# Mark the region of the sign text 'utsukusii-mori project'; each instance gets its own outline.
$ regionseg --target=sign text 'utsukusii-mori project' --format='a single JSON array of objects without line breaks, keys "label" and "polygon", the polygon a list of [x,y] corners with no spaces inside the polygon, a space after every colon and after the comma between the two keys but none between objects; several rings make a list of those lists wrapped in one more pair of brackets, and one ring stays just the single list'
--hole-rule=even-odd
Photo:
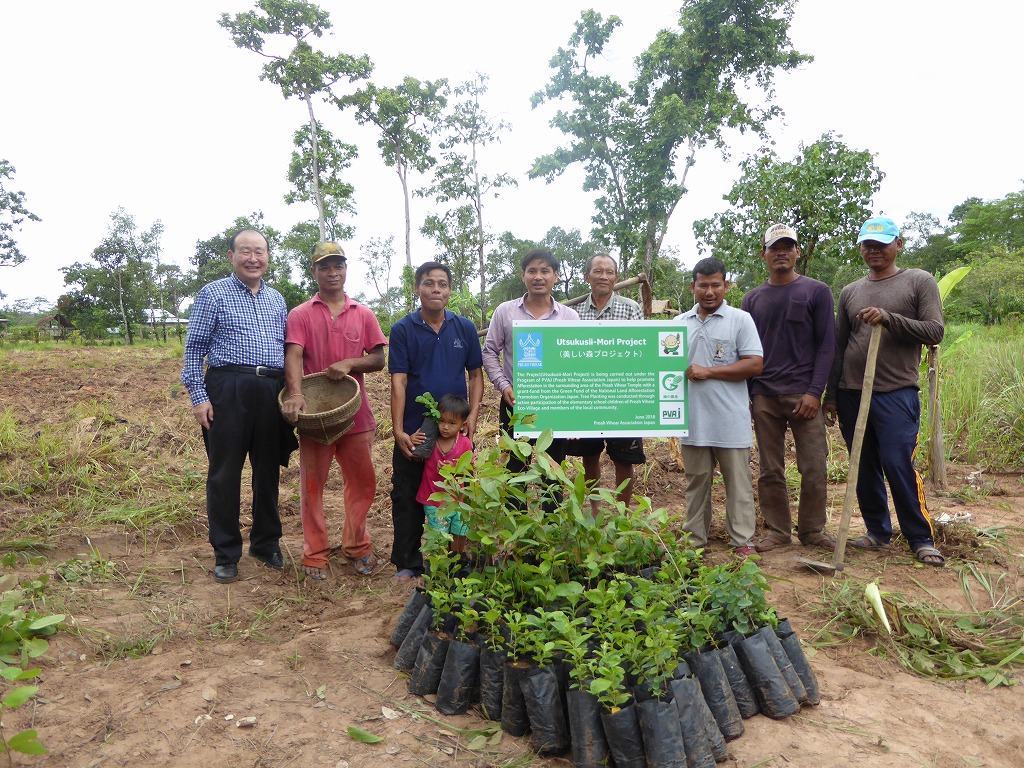
[{"label": "sign text 'utsukusii-mori project'", "polygon": [[535,424],[515,428],[518,435],[535,436],[550,428],[557,437],[645,437],[686,435],[688,422],[686,369],[688,358],[686,328],[677,321],[598,322],[514,322],[513,327],[513,381],[516,414],[536,414]]}]

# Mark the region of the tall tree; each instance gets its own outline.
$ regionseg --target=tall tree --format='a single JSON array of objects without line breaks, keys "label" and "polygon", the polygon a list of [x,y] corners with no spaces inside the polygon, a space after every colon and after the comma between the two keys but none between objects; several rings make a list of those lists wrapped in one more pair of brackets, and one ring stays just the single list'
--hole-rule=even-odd
[{"label": "tall tree", "polygon": [[294,188],[284,196],[284,201],[290,205],[299,202],[315,202],[321,215],[322,239],[328,239],[332,231],[339,228],[338,218],[342,214],[354,214],[354,187],[342,178],[343,172],[351,167],[352,160],[358,155],[358,147],[338,140],[325,128],[319,125],[315,132],[318,136],[318,151],[313,150],[313,132],[307,124],[295,131],[293,139],[294,147],[289,165],[288,178]]},{"label": "tall tree", "polygon": [[[24,203],[26,197],[24,192],[5,188],[4,179],[12,180],[16,169],[6,160],[0,158],[0,266],[15,266],[23,262],[26,257],[19,249],[15,237],[16,232],[20,230],[25,221],[41,221],[40,217],[26,209]],[[0,291],[0,298],[5,295]]]},{"label": "tall tree", "polygon": [[362,250],[362,261],[366,267],[368,277],[378,295],[376,299],[371,298],[365,299],[365,303],[373,309],[385,333],[389,333],[391,325],[413,306],[411,297],[405,289],[405,281],[395,286],[391,286],[392,270],[395,254],[393,237],[383,238],[369,238]]},{"label": "tall tree", "polygon": [[121,207],[111,214],[111,222],[104,240],[91,252],[92,263],[77,262],[62,269],[65,276],[65,284],[78,287],[80,296],[93,299],[123,330],[126,344],[134,344],[134,326],[145,321],[145,310],[152,304],[153,292],[152,271],[155,267],[160,247],[159,241],[163,231],[162,221],[157,220],[146,230],[140,229],[134,218]]},{"label": "tall tree", "polygon": [[694,222],[693,226],[699,250],[720,258],[739,275],[740,287],[748,288],[765,280],[768,272],[759,256],[764,232],[774,223],[786,223],[795,227],[800,237],[801,254],[795,267],[798,274],[824,276],[812,268],[826,251],[841,259],[848,257],[861,223],[871,215],[871,203],[884,175],[875,163],[873,154],[865,150],[853,150],[830,132],[808,145],[801,144],[797,156],[785,162],[773,150],[765,148],[740,162],[741,175],[723,199],[728,205],[726,209],[710,218]]},{"label": "tall tree", "polygon": [[[353,82],[368,77],[373,67],[367,55],[357,57],[342,53],[333,55],[314,49],[307,40],[312,37],[319,38],[332,27],[329,14],[314,4],[301,0],[257,0],[257,10],[232,15],[222,13],[218,24],[228,31],[237,47],[255,52],[269,60],[262,69],[261,78],[278,86],[286,99],[294,97],[301,99],[307,106],[310,147],[312,198],[316,202],[321,241],[327,238],[327,229],[324,200],[319,186],[320,174],[318,166],[321,161],[317,122],[314,110],[314,99],[330,100],[332,88],[342,81]],[[266,52],[264,48],[271,36],[284,36],[292,39],[292,48],[287,55]]]},{"label": "tall tree", "polygon": [[948,272],[959,259],[953,248],[954,238],[952,231],[942,226],[938,217],[930,213],[918,212],[911,212],[900,227],[901,235],[905,245],[900,261],[904,267],[922,269],[936,275]]},{"label": "tall tree", "polygon": [[[605,47],[622,20],[590,10],[583,12],[566,48],[560,48],[549,64],[555,72],[546,87],[532,98],[535,107],[548,100],[568,105],[557,111],[550,124],[571,138],[569,144],[537,158],[528,175],[550,181],[578,162],[585,167],[584,191],[598,191],[592,236],[618,248],[624,274],[638,261],[650,276],[671,216],[686,190],[685,181],[697,150],[709,144],[725,150],[725,128],[764,133],[767,121],[782,111],[771,103],[775,71],[793,69],[811,58],[794,50],[788,36],[794,0],[685,0],[679,15],[680,30],[662,30],[636,61],[636,77],[626,86],[605,75],[595,74]],[[744,101],[748,94],[764,96],[765,107]]]},{"label": "tall tree", "polygon": [[[490,284],[490,303],[495,306],[500,303],[523,295],[524,289],[521,277],[521,260],[529,250],[539,246],[535,241],[519,238],[511,232],[507,231],[495,238],[487,260],[487,279]],[[490,319],[483,315],[484,319]]]},{"label": "tall tree", "polygon": [[315,162],[309,126],[304,126],[295,132],[294,142],[296,147],[292,154],[289,170],[289,179],[295,188],[284,197],[286,203],[307,202],[315,199],[313,190],[319,189],[321,221],[304,221],[296,223],[281,242],[283,257],[297,267],[302,288],[308,295],[316,291],[316,284],[309,271],[309,255],[317,242],[323,240],[348,241],[354,234],[354,226],[342,221],[342,215],[354,215],[354,187],[343,179],[343,172],[349,168],[353,159],[357,156],[357,148],[353,145],[337,140],[323,127],[319,127],[319,162]]},{"label": "tall tree", "polygon": [[434,183],[421,194],[431,194],[440,203],[453,203],[455,207],[465,204],[471,205],[473,212],[473,229],[465,233],[466,238],[472,238],[477,264],[481,317],[487,317],[486,247],[492,238],[486,227],[484,211],[486,199],[497,195],[500,188],[517,184],[512,177],[505,173],[489,174],[485,170],[480,156],[487,145],[500,141],[501,134],[510,128],[502,121],[494,122],[481,106],[481,98],[487,91],[487,76],[478,73],[476,78],[455,87],[452,92],[454,100],[448,102],[447,109],[435,128],[441,137],[438,145],[441,157],[434,169]]},{"label": "tall tree", "polygon": [[83,338],[100,339],[107,337],[107,329],[117,322],[117,318],[113,316],[105,308],[101,307],[98,301],[86,293],[85,289],[80,287],[60,296],[56,303],[55,310],[71,321]]},{"label": "tall tree", "polygon": [[953,297],[947,310],[949,316],[964,321],[981,322],[987,325],[999,324],[1011,318],[1024,318],[1024,249],[1011,253],[1001,246],[994,246],[985,253],[973,253],[970,263],[971,270],[963,280],[962,287]]},{"label": "tall tree", "polygon": [[995,201],[977,201],[976,197],[957,207],[951,215],[951,219],[955,220],[958,215],[962,216],[961,220],[954,225],[959,236],[954,247],[956,252],[965,257],[972,253],[1001,248],[1008,250],[1024,249],[1024,190],[1020,190]]},{"label": "tall tree", "polygon": [[358,123],[375,125],[381,135],[378,144],[385,165],[394,169],[402,187],[405,218],[405,243],[406,265],[412,268],[410,194],[408,174],[410,169],[424,174],[437,162],[430,154],[431,146],[430,129],[446,104],[447,81],[423,81],[407,76],[400,85],[393,87],[382,87],[371,83],[353,94],[338,99],[339,107],[353,106]]},{"label": "tall tree", "polygon": [[[997,261],[1024,250],[1024,190],[1009,193],[1001,199],[987,201],[971,196],[953,208],[948,217],[948,223],[944,228],[935,215],[924,213],[910,213],[901,228],[906,246],[901,262],[908,266],[918,267],[938,275],[947,273],[961,265],[973,265],[976,259],[992,257]],[[981,283],[982,276],[980,272],[964,283],[964,292]],[[996,274],[997,270],[990,266],[983,271],[987,275]]]},{"label": "tall tree", "polygon": [[[156,306],[165,312],[175,316],[179,316],[182,300],[187,296],[188,277],[178,264],[158,264],[152,273],[158,299]],[[161,327],[163,340],[167,341],[167,323],[165,321]],[[177,329],[180,340],[181,329],[180,324]]]},{"label": "tall tree", "polygon": [[452,273],[453,288],[467,283],[477,270],[477,261],[479,257],[479,227],[476,212],[471,204],[467,203],[437,214],[431,214],[426,217],[420,231],[434,242],[436,246],[435,258],[448,266]]},{"label": "tall tree", "polygon": [[597,244],[583,239],[582,233],[578,229],[566,230],[558,226],[550,228],[541,242],[560,260],[559,278],[560,282],[560,292],[564,298],[569,298],[589,292],[589,287],[583,280],[587,259],[601,248]]},{"label": "tall tree", "polygon": [[[280,231],[264,222],[264,215],[260,210],[245,216],[238,216],[228,227],[205,240],[197,240],[194,253],[190,259],[196,270],[190,275],[185,287],[188,294],[194,295],[201,287],[214,280],[229,276],[233,272],[227,257],[229,241],[232,235],[243,229],[252,229],[262,232],[267,240],[270,251],[269,267],[264,280],[282,293],[289,309],[304,301],[312,292],[303,284],[295,282],[292,277],[292,265],[287,255],[286,237]],[[306,227],[315,234],[316,222],[307,222]],[[308,274],[308,257],[304,270]]]}]

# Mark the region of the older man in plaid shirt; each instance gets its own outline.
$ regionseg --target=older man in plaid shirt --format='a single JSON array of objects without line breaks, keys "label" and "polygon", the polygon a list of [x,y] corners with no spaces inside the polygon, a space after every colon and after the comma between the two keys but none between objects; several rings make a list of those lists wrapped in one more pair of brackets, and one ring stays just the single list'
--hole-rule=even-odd
[{"label": "older man in plaid shirt", "polygon": [[[643,315],[638,302],[614,293],[614,287],[618,281],[618,264],[608,253],[599,252],[588,258],[584,279],[591,286],[591,292],[583,304],[576,308],[581,320],[610,321],[643,320]],[[632,495],[634,479],[634,465],[644,464],[646,459],[641,438],[585,438],[567,440],[567,454],[581,456],[587,481],[599,482],[601,477],[601,452],[606,449],[614,467],[616,488],[626,483],[619,494],[619,500],[628,503]],[[597,510],[596,502],[592,502],[595,515]]]},{"label": "older man in plaid shirt", "polygon": [[[189,392],[194,416],[202,429],[209,462],[207,481],[207,509],[210,542],[215,552],[214,580],[224,583],[236,580],[243,546],[240,524],[241,471],[247,454],[252,470],[252,523],[249,553],[269,568],[280,570],[284,567],[279,543],[282,531],[278,508],[279,466],[296,443],[279,412],[277,397],[284,384],[284,344],[287,310],[282,295],[262,281],[269,264],[268,240],[257,230],[243,229],[229,240],[228,258],[234,274],[206,285],[198,293],[190,313],[181,378]],[[208,367],[203,378],[204,358]]]}]

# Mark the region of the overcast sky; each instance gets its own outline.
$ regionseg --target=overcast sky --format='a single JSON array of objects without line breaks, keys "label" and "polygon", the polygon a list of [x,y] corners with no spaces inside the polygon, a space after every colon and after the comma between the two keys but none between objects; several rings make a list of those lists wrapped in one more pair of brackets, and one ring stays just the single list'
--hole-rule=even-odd
[{"label": "overcast sky", "polygon": [[[40,296],[52,301],[66,290],[59,268],[87,258],[106,234],[110,214],[121,205],[145,228],[158,218],[164,223],[163,258],[186,266],[197,240],[212,237],[238,216],[262,209],[269,224],[281,230],[316,215],[311,206],[283,204],[292,133],[306,118],[302,103],[285,101],[276,86],[258,80],[261,58],[235,46],[217,23],[220,11],[233,13],[254,7],[251,2],[187,0],[171,3],[54,1],[0,3],[0,155],[18,169],[9,187],[27,192],[26,206],[44,220],[26,225],[16,237],[28,260],[16,268],[0,268],[0,289],[8,302]],[[874,208],[899,220],[912,211],[930,211],[941,218],[970,195],[992,200],[1022,187],[1024,144],[1020,138],[1020,32],[1024,27],[1024,7],[1004,0],[980,0],[967,4],[946,0],[800,0],[791,31],[795,47],[816,61],[777,79],[776,101],[786,112],[769,130],[778,150],[786,159],[830,129],[853,148],[871,150],[886,176]],[[406,76],[459,82],[479,71],[492,77],[485,109],[512,125],[501,146],[484,157],[491,170],[516,174],[521,184],[485,210],[492,230],[538,239],[552,226],[589,231],[593,197],[581,192],[579,172],[567,174],[549,186],[524,176],[534,157],[558,146],[562,135],[547,127],[549,109],[531,110],[529,97],[549,79],[548,60],[568,38],[581,9],[592,8],[624,19],[606,54],[606,64],[628,79],[634,58],[661,28],[675,25],[676,2],[525,0],[515,4],[456,1],[355,4],[323,0],[334,21],[333,35],[319,43],[326,50],[369,54],[375,65],[374,82],[392,86]],[[403,214],[399,181],[379,158],[373,134],[324,106],[320,117],[335,135],[361,147],[350,177],[356,189],[356,237],[347,247],[357,256],[367,238],[393,236],[401,259]],[[670,222],[668,244],[679,246],[684,263],[694,263],[692,222],[721,210],[741,158],[759,146],[749,138],[732,135],[729,160],[709,149],[701,154],[686,183],[689,189]],[[349,292],[371,292],[357,263],[349,274]],[[414,243],[414,263],[434,257],[431,244]],[[414,228],[428,211],[428,201],[414,200]]]}]

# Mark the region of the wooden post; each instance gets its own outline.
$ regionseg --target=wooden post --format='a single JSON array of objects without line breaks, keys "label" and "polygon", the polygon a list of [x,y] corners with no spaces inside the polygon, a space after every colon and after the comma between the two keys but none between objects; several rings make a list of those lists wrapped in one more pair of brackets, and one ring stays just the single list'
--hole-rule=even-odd
[{"label": "wooden post", "polygon": [[937,490],[946,490],[947,484],[943,429],[940,401],[938,390],[938,366],[939,348],[931,345],[928,349],[929,418],[930,428],[929,451],[929,463],[928,478],[931,486]]},{"label": "wooden post", "polygon": [[[650,284],[645,273],[641,273],[636,276],[619,282],[612,289],[618,291],[635,285],[639,283],[643,294],[645,294],[645,302],[649,311],[650,291]],[[575,297],[562,302],[564,306],[571,307],[583,303],[590,294],[587,293],[580,296]],[[645,311],[645,317],[649,312]]]}]

